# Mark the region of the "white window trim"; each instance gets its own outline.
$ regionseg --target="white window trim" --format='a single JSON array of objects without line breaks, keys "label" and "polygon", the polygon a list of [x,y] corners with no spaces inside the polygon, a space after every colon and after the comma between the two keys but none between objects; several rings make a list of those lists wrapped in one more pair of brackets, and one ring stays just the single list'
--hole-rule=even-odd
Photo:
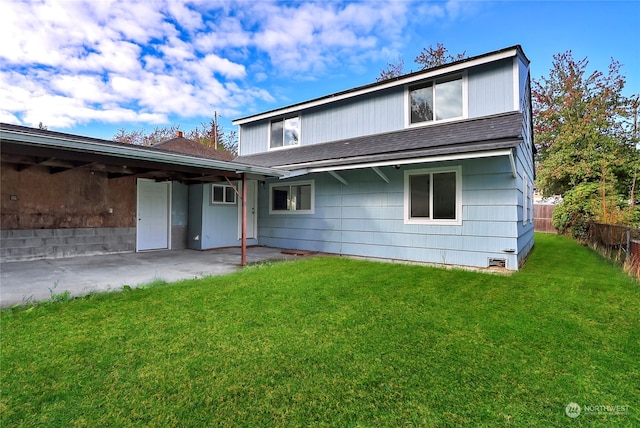
[{"label": "white window trim", "polygon": [[[226,184],[211,184],[211,196],[210,200],[212,205],[236,205],[237,201],[237,196],[235,193],[235,189],[233,189],[233,186]],[[214,187],[223,187],[223,201],[214,201]],[[228,187],[234,190],[233,194],[235,199],[232,201],[226,201],[227,191]]]},{"label": "white window trim", "polygon": [[[298,115],[290,115],[284,116],[276,120],[275,118],[269,120],[267,128],[268,136],[267,140],[268,142],[268,151],[284,150],[299,147],[301,146],[302,134],[301,117],[298,113]],[[298,144],[294,145],[285,146],[279,147],[271,147],[271,126],[273,122],[279,121],[283,122],[288,119],[295,118],[298,118],[299,127],[298,132]],[[284,133],[284,126],[283,131]]]},{"label": "white window trim", "polygon": [[[444,225],[462,225],[462,166],[451,166],[453,167],[429,168],[404,171],[404,224]],[[410,182],[409,177],[413,175],[440,173],[446,172],[456,172],[456,198],[455,219],[450,220],[440,219],[410,218]],[[431,206],[430,212],[433,213],[432,199],[430,200]],[[432,198],[432,191],[430,196]]]},{"label": "white window trim", "polygon": [[[468,73],[465,69],[465,71],[446,77],[433,78],[425,80],[421,82],[413,82],[404,86],[404,106],[405,128],[419,127],[458,121],[463,120],[468,118]],[[458,117],[438,120],[434,119],[434,120],[415,123],[411,123],[410,98],[410,88],[413,87],[430,82],[434,85],[439,81],[449,78],[460,76],[462,80],[462,116]]]},{"label": "white window trim", "polygon": [[[269,183],[269,215],[290,215],[311,214],[315,213],[315,180],[304,180],[306,181],[284,182]],[[273,210],[273,187],[282,187],[287,185],[291,186],[310,185],[310,198],[311,200],[310,209],[306,210]]]}]

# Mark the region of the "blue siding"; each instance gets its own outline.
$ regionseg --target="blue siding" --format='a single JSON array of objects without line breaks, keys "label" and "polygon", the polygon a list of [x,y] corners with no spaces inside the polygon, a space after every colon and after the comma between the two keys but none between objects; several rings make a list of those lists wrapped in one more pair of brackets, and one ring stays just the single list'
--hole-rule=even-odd
[{"label": "blue siding", "polygon": [[472,69],[468,73],[469,113],[470,118],[495,114],[514,110],[514,95],[513,63],[512,59],[506,59],[501,61]]},{"label": "blue siding", "polygon": [[[433,263],[486,267],[492,258],[505,260],[508,269],[517,270],[533,246],[533,222],[528,211],[532,204],[531,194],[535,175],[531,152],[533,142],[530,127],[531,101],[529,97],[529,69],[525,59],[518,56],[471,68],[466,73],[467,113],[470,118],[509,112],[519,108],[525,115],[522,132],[525,141],[514,150],[515,178],[508,156],[417,165],[401,169],[382,168],[391,183],[387,183],[369,169],[340,172],[349,184],[343,185],[327,173],[313,174],[303,179],[315,179],[315,214],[287,214],[269,215],[268,185],[258,189],[258,237],[260,244],[277,247],[318,251],[340,254]],[[406,123],[405,87],[395,87],[301,111],[301,144],[308,145],[403,129]],[[462,166],[462,225],[404,224],[404,169],[416,169],[458,165]],[[246,155],[268,151],[269,119],[241,125],[240,155]],[[230,240],[232,236],[218,233],[212,225],[216,222],[226,230],[235,231],[230,214],[205,206],[202,210],[203,231],[212,233],[205,243],[211,245]]]},{"label": "blue siding", "polygon": [[[238,204],[212,204],[211,199],[211,184],[198,184],[189,186],[189,227],[188,242],[189,248],[202,250],[221,247],[240,246],[240,241],[238,237]],[[247,245],[257,245],[257,239],[247,239]],[[199,239],[195,240],[196,235]]]},{"label": "blue siding", "polygon": [[[307,145],[373,134],[396,131],[405,128],[405,87],[396,87],[336,102],[323,106],[301,111],[301,145]],[[506,112],[514,110],[514,90],[513,59],[507,59],[470,69],[467,74],[468,90],[468,114],[470,118]],[[268,151],[269,119],[242,125],[240,139],[240,155],[247,155]]]},{"label": "blue siding", "polygon": [[197,250],[202,249],[202,242],[200,238],[202,229],[202,212],[203,190],[204,184],[195,184],[189,186],[188,192],[189,196],[188,228],[187,239],[187,248]]},{"label": "blue siding", "polygon": [[246,155],[260,153],[268,151],[268,144],[269,122],[268,120],[263,120],[258,122],[242,125],[240,129],[239,148],[239,155]]},{"label": "blue siding", "polygon": [[182,249],[187,248],[188,222],[188,186],[176,181],[172,182],[171,203],[171,249]]},{"label": "blue siding", "polygon": [[314,144],[371,134],[387,132],[402,129],[404,125],[404,93],[403,88],[393,88],[373,94],[369,94],[359,97],[334,103],[330,108],[317,108],[305,111],[302,117],[301,141],[303,145]]},{"label": "blue siding", "polygon": [[[530,79],[529,68],[522,58],[517,58],[518,74],[519,100],[520,110],[524,115],[523,126],[523,134],[524,141],[515,150],[515,161],[518,174],[519,193],[518,200],[518,261],[519,267],[523,264],[534,244],[533,200],[533,183],[535,178],[535,174],[532,151],[533,147],[533,137],[531,133],[531,102],[529,89],[530,85]],[[529,195],[523,194],[524,188],[523,181],[528,180],[527,190]],[[529,199],[526,205],[529,212],[525,212],[525,206],[524,202],[528,195]]]},{"label": "blue siding", "polygon": [[172,226],[187,226],[188,222],[188,186],[185,185],[178,182],[172,182],[172,187],[171,222]]},{"label": "blue siding", "polygon": [[[316,205],[315,214],[295,215],[268,215],[268,191],[261,189],[259,215],[259,241],[262,245],[327,252],[339,254],[423,262],[487,267],[489,258],[506,259],[507,269],[518,269],[518,241],[519,229],[517,207],[518,180],[513,177],[507,157],[500,157],[462,161],[463,215],[462,225],[432,225],[404,224],[403,169],[383,168],[383,172],[389,177],[391,183],[386,183],[370,170],[343,171],[341,175],[350,183],[346,187],[327,174],[314,174],[308,177],[315,180]],[[454,163],[417,165],[409,169],[456,165]],[[513,254],[502,251],[513,248]]]}]

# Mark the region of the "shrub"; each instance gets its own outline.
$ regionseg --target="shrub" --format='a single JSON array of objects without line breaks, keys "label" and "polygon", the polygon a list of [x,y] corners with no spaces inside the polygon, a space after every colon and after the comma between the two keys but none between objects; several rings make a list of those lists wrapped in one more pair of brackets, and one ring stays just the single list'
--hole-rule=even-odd
[{"label": "shrub", "polygon": [[565,234],[567,233],[577,239],[584,239],[588,230],[588,223],[593,220],[594,207],[598,205],[598,183],[582,183],[565,193],[563,200],[554,210],[552,218],[553,226],[561,233]]}]

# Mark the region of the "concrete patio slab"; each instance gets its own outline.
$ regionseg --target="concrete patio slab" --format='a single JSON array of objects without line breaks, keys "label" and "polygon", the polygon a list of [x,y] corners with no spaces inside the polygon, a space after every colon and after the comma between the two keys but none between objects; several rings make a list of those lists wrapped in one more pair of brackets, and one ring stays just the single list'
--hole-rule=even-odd
[{"label": "concrete patio slab", "polygon": [[[228,274],[240,270],[241,251],[239,247],[205,251],[183,250],[173,250],[89,256],[82,256],[60,259],[47,259],[19,262],[8,262],[0,264],[0,307],[9,307],[14,305],[50,299],[53,293],[58,294],[68,291],[73,297],[99,291],[119,290],[125,285],[133,287],[149,283],[157,279],[172,282],[185,279],[201,278],[207,276]],[[285,254],[279,249],[264,247],[249,247],[247,253],[247,264],[266,261],[296,259],[295,255]]]}]

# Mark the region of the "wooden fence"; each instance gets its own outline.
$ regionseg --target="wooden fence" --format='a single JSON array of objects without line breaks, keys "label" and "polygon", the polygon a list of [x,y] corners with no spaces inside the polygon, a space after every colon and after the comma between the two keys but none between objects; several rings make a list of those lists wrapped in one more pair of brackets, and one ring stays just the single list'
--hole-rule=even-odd
[{"label": "wooden fence", "polygon": [[552,221],[552,217],[555,206],[550,204],[534,204],[534,231],[539,232],[556,233],[557,231],[553,226]]},{"label": "wooden fence", "polygon": [[588,243],[600,253],[617,263],[623,266],[624,270],[637,278],[640,278],[640,228],[635,228],[616,225],[597,223],[590,223],[588,234]]}]

